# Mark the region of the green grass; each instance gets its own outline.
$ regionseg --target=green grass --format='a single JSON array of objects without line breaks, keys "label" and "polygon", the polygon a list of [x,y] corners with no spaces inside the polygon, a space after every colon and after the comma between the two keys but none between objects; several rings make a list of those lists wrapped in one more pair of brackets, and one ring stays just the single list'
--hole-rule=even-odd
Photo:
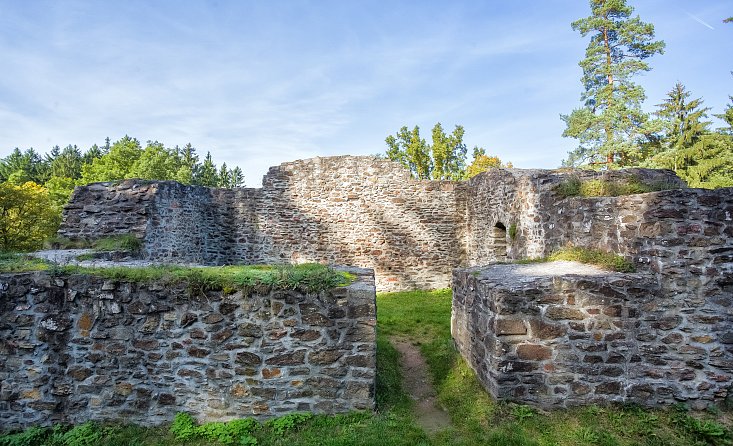
[{"label": "green grass", "polygon": [[561,198],[576,197],[599,197],[610,196],[612,197],[644,193],[681,188],[676,184],[663,182],[645,183],[635,177],[631,177],[625,180],[621,180],[613,181],[601,179],[582,180],[576,175],[570,175],[558,184],[554,190]]},{"label": "green grass", "polygon": [[100,251],[125,251],[133,253],[137,253],[141,251],[143,243],[139,238],[129,234],[127,235],[121,235],[98,239],[93,241],[90,248]]},{"label": "green grass", "polygon": [[635,272],[636,268],[633,263],[619,255],[592,248],[575,247],[569,246],[555,251],[547,257],[524,259],[520,259],[508,263],[523,264],[531,264],[562,260],[591,264],[610,271],[623,272],[628,273]]},{"label": "green grass", "polygon": [[561,260],[574,261],[582,263],[592,264],[607,270],[621,272],[635,272],[635,267],[633,263],[616,254],[603,251],[596,249],[577,247],[566,247],[552,253],[546,260],[551,261]]},{"label": "green grass", "polygon": [[[286,446],[341,445],[532,446],[723,446],[733,444],[732,432],[723,422],[728,414],[718,412],[690,413],[682,405],[663,410],[648,410],[633,406],[586,407],[545,413],[527,406],[493,401],[478,383],[473,372],[454,350],[450,334],[451,294],[449,290],[429,292],[389,293],[378,294],[377,387],[377,409],[375,413],[358,412],[333,416],[289,416],[265,423],[243,422],[234,426],[218,423],[200,426],[185,420],[178,425],[187,439],[178,439],[168,426],[153,428],[131,426],[90,424],[69,438],[79,440],[90,438],[97,444],[107,446],[133,445],[138,446],[211,445],[230,444],[230,433],[245,434],[259,445]],[[389,336],[405,337],[418,344],[426,358],[441,404],[450,414],[453,426],[430,437],[416,425],[412,410],[413,403],[403,390],[398,353],[388,340]],[[29,428],[24,442],[14,441],[11,436],[0,436],[0,446],[21,445],[34,446],[44,444],[37,440],[52,431],[41,429],[32,432]],[[51,445],[77,446],[85,443],[55,443]],[[57,427],[59,433],[69,432]]]},{"label": "green grass", "polygon": [[4,253],[0,252],[0,273],[9,273],[24,272],[46,270],[50,269],[50,264],[44,260],[23,254],[11,253]]},{"label": "green grass", "polygon": [[13,254],[0,254],[0,273],[6,273],[36,271],[50,271],[57,275],[81,274],[97,276],[113,280],[147,283],[158,281],[168,284],[185,283],[192,295],[200,295],[207,291],[221,290],[229,294],[241,289],[247,294],[254,291],[261,292],[278,289],[296,289],[308,292],[317,292],[339,286],[347,285],[355,280],[355,276],[349,273],[339,272],[321,264],[232,266],[210,267],[190,267],[171,265],[144,267],[85,267],[74,265],[59,266],[50,262],[25,255]]},{"label": "green grass", "polygon": [[99,251],[124,251],[134,253],[139,253],[143,246],[143,242],[138,238],[131,234],[123,234],[91,240],[81,239],[71,239],[64,237],[57,236],[52,238],[45,243],[47,247],[53,249],[93,249]]},{"label": "green grass", "polygon": [[431,440],[433,445],[464,445],[581,446],[586,445],[617,446],[693,446],[733,444],[731,430],[723,425],[719,416],[709,413],[691,414],[678,407],[667,410],[647,410],[631,406],[589,407],[540,413],[526,406],[497,402],[491,399],[479,384],[474,373],[453,347],[450,335],[450,290],[428,292],[388,293],[378,295],[378,318],[380,330],[391,335],[406,336],[419,344],[429,366],[440,403],[449,412],[454,427],[438,434]]}]

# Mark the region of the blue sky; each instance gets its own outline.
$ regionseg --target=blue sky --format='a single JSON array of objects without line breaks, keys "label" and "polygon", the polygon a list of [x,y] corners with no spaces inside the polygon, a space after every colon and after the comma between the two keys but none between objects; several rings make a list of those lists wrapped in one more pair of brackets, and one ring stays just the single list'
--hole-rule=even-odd
[{"label": "blue sky", "polygon": [[[518,167],[556,168],[575,142],[561,137],[564,125],[559,116],[579,106],[581,70],[578,66],[588,42],[569,27],[572,21],[589,14],[588,2],[577,0],[415,2],[354,0],[328,1],[70,1],[0,0],[0,158],[16,147],[47,152],[54,145],[76,144],[85,149],[109,136],[113,141],[127,134],[144,142],[153,138],[169,146],[191,143],[203,154],[210,149],[216,162],[242,166],[248,186],[258,186],[268,167],[285,161],[316,156],[381,153],[385,150],[384,138],[404,125],[419,125],[426,138],[437,121],[450,131],[456,123],[465,126],[468,148],[478,145]],[[721,113],[733,92],[733,25],[721,21],[733,14],[731,0],[631,0],[637,14],[655,25],[658,38],[667,41],[666,54],[650,59],[653,70],[636,80],[646,88],[648,110],[652,110],[679,79],[715,113]]]}]

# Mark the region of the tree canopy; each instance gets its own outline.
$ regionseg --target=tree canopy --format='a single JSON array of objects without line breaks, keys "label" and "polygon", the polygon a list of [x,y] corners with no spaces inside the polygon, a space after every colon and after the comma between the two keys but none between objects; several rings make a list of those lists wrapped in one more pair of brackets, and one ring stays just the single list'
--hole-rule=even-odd
[{"label": "tree canopy", "polygon": [[579,31],[582,37],[590,36],[590,42],[586,50],[585,58],[579,63],[583,71],[582,81],[584,89],[581,99],[584,103],[582,107],[562,117],[567,127],[562,136],[576,138],[580,144],[571,154],[564,164],[593,166],[604,165],[609,168],[631,165],[635,162],[640,138],[654,130],[649,125],[649,117],[640,107],[646,96],[642,87],[632,82],[632,78],[637,74],[651,69],[644,59],[663,52],[665,43],[654,39],[654,26],[643,22],[638,16],[632,17],[633,8],[627,5],[625,0],[590,0],[591,15],[572,23],[573,29]]},{"label": "tree canopy", "polygon": [[126,136],[113,143],[107,138],[103,147],[94,145],[84,153],[75,145],[69,145],[62,149],[56,145],[47,155],[42,156],[32,148],[22,151],[17,148],[7,157],[0,159],[0,210],[2,217],[0,224],[0,250],[26,250],[39,248],[44,238],[55,233],[60,221],[61,211],[76,186],[101,181],[111,181],[133,178],[156,180],[175,180],[187,184],[229,188],[240,187],[245,182],[242,170],[238,167],[231,169],[224,163],[218,169],[210,153],[206,154],[204,164],[200,163],[194,147],[189,143],[183,149],[165,147],[161,142],[149,141],[144,148],[137,139]]},{"label": "tree canopy", "polygon": [[456,125],[452,133],[447,135],[438,121],[432,129],[432,144],[428,144],[420,135],[420,129],[416,125],[411,131],[405,125],[394,135],[387,136],[385,140],[387,147],[386,154],[388,158],[401,164],[409,170],[414,178],[430,180],[461,180],[475,175],[490,168],[505,167],[498,157],[487,157],[483,148],[474,147],[473,158],[471,165],[466,166],[467,147],[463,140],[465,131],[462,126]]}]

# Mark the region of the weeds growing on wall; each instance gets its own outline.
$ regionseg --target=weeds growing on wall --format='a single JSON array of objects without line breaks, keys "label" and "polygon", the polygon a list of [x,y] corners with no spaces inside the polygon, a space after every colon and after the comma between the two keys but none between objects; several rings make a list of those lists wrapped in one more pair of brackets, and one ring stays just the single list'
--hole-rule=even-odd
[{"label": "weeds growing on wall", "polygon": [[566,247],[552,253],[547,259],[549,261],[555,261],[559,260],[574,261],[582,263],[591,264],[611,271],[631,273],[635,271],[635,265],[621,256],[611,253],[595,249],[579,247]]},{"label": "weeds growing on wall", "polygon": [[673,183],[661,182],[655,182],[652,184],[645,183],[636,177],[632,177],[625,180],[617,180],[613,181],[605,179],[600,179],[582,180],[576,175],[570,175],[557,185],[554,190],[561,198],[576,197],[596,197],[611,196],[611,197],[644,193],[673,189],[677,189],[681,186]]},{"label": "weeds growing on wall", "polygon": [[72,274],[86,274],[115,280],[147,283],[157,281],[172,284],[183,283],[187,286],[191,296],[200,296],[209,291],[223,291],[226,295],[241,290],[246,294],[253,292],[267,292],[272,290],[295,289],[306,292],[318,292],[340,286],[348,285],[355,280],[355,276],[349,273],[336,271],[328,266],[317,264],[283,265],[271,266],[265,265],[247,266],[191,267],[167,265],[144,267],[85,267],[74,265],[60,266],[44,260],[25,255],[11,254],[0,254],[0,272],[50,271],[55,275]]},{"label": "weeds growing on wall", "polygon": [[112,251],[122,251],[129,252],[134,254],[139,253],[142,249],[143,245],[142,241],[132,234],[123,234],[93,240],[77,239],[72,239],[58,236],[51,239],[47,242],[47,247],[54,249],[92,249],[105,252]]},{"label": "weeds growing on wall", "polygon": [[592,248],[576,247],[568,246],[555,251],[547,257],[524,259],[516,260],[510,263],[523,264],[531,264],[562,260],[590,264],[611,271],[630,273],[635,272],[636,268],[632,262],[619,255]]}]

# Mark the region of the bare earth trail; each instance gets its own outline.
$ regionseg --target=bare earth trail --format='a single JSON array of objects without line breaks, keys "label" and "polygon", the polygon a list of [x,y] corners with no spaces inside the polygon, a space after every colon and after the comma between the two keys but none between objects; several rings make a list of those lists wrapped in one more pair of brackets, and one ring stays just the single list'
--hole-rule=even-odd
[{"label": "bare earth trail", "polygon": [[405,390],[415,402],[415,412],[418,424],[428,433],[433,434],[451,426],[450,416],[437,405],[437,394],[432,384],[427,365],[418,347],[412,344],[407,338],[393,337],[389,339],[402,356],[400,360],[403,376],[403,383]]}]

